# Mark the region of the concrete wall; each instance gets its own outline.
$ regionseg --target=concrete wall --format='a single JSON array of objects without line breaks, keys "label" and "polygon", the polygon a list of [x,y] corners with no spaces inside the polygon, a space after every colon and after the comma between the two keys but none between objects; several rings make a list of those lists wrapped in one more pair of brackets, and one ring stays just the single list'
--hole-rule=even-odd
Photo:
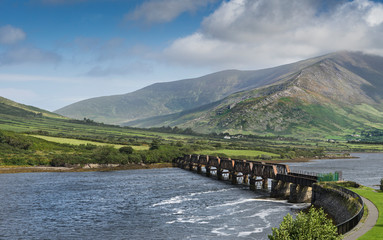
[{"label": "concrete wall", "polygon": [[312,203],[315,207],[319,207],[323,208],[325,212],[331,216],[334,220],[337,225],[353,217],[361,209],[361,205],[358,200],[347,194],[329,186],[324,185],[314,184],[313,187]]}]

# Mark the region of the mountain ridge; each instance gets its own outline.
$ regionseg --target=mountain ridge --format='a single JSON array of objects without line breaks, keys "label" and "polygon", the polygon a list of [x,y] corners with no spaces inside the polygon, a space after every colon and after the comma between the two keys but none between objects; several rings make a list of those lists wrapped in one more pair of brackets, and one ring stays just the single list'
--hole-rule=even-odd
[{"label": "mountain ridge", "polygon": [[[209,131],[253,132],[289,134],[294,132],[293,128],[315,129],[319,127],[323,130],[316,132],[334,131],[338,132],[365,127],[382,127],[382,94],[376,95],[369,93],[383,92],[381,82],[376,79],[366,79],[357,74],[361,72],[360,68],[354,67],[350,70],[345,68],[341,57],[336,54],[332,54],[296,72],[291,74],[279,83],[248,91],[236,93],[222,100],[213,108],[209,109],[204,113],[197,114],[198,111],[191,111],[187,114],[178,113],[176,120],[169,115],[168,118],[162,116],[162,123],[154,118],[127,123],[126,125],[144,127],[165,125],[183,127],[190,127],[201,132],[211,130]],[[383,74],[372,69],[370,70],[377,74],[383,82]],[[379,57],[380,63],[383,68],[383,58]],[[190,115],[199,115],[193,119]],[[183,121],[179,119],[192,119]],[[349,55],[355,53],[345,53]]]},{"label": "mountain ridge", "polygon": [[[182,80],[166,83],[158,83],[132,93],[116,96],[98,98],[105,101],[116,113],[125,107],[126,111],[132,110],[133,114],[125,119],[121,117],[117,123],[135,127],[147,127],[176,126],[184,128],[189,127],[200,132],[221,132],[225,131],[239,133],[298,134],[310,131],[320,135],[326,132],[335,132],[350,131],[366,127],[371,128],[383,128],[382,112],[383,108],[383,57],[357,52],[342,51],[268,69],[249,71],[229,70],[211,74],[198,78]],[[126,106],[116,106],[112,104],[115,100],[126,103],[123,96],[149,114],[142,114]],[[91,116],[80,116],[92,118]]]}]

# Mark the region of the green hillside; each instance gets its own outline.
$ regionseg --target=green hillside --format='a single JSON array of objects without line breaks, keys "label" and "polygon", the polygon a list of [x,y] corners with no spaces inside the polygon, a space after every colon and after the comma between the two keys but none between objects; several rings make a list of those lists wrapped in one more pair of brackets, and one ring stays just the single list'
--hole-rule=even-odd
[{"label": "green hillside", "polygon": [[42,117],[42,116],[46,117],[57,118],[65,118],[57,114],[41,109],[31,106],[24,105],[10,100],[2,97],[0,97],[0,113],[3,114],[18,116],[23,117]]},{"label": "green hillside", "polygon": [[142,127],[161,126],[165,125],[191,128],[199,132],[218,132],[290,135],[311,138],[309,137],[343,136],[368,129],[383,129],[383,58],[359,53],[342,52],[322,57],[296,72],[285,76],[277,82],[270,85],[236,93],[214,103],[191,110],[175,114],[130,122],[126,125]]}]

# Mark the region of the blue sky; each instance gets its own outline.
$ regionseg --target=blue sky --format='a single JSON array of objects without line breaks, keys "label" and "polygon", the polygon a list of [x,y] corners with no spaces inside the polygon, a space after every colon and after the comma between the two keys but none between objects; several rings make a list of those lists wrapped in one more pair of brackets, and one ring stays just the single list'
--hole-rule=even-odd
[{"label": "blue sky", "polygon": [[49,110],[55,110],[77,101],[93,97],[128,93],[153,83],[196,77],[213,72],[228,69],[252,70],[280,65],[339,50],[351,50],[383,55],[383,6],[380,1],[364,0],[288,0],[101,0],[0,0],[0,95],[25,104],[32,105]]}]

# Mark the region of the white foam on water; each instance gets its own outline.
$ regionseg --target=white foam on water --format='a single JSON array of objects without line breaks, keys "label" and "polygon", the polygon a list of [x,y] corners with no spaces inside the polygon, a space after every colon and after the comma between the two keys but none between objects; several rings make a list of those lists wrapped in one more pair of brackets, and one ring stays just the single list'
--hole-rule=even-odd
[{"label": "white foam on water", "polygon": [[188,198],[183,196],[175,196],[177,197],[173,197],[169,199],[161,201],[161,202],[153,204],[152,207],[160,206],[163,205],[174,204],[181,203],[187,201],[194,201],[199,199]]},{"label": "white foam on water", "polygon": [[227,225],[223,225],[225,226],[219,228],[215,228],[210,232],[217,235],[218,236],[228,236],[232,235],[223,231],[223,230],[227,228]]},{"label": "white foam on water", "polygon": [[222,207],[229,206],[233,206],[245,203],[250,202],[256,201],[256,199],[246,199],[242,198],[236,201],[230,202],[228,202],[226,203],[213,206],[206,207],[209,208],[213,208]]},{"label": "white foam on water", "polygon": [[228,188],[230,189],[226,189],[214,190],[202,192],[190,193],[189,196],[193,196],[205,194],[215,193],[222,192],[231,191],[229,190],[237,189],[235,188]]},{"label": "white foam on water", "polygon": [[254,233],[259,233],[263,232],[263,229],[265,228],[256,228],[252,231],[249,231],[239,232],[237,236],[238,237],[246,237]]}]

